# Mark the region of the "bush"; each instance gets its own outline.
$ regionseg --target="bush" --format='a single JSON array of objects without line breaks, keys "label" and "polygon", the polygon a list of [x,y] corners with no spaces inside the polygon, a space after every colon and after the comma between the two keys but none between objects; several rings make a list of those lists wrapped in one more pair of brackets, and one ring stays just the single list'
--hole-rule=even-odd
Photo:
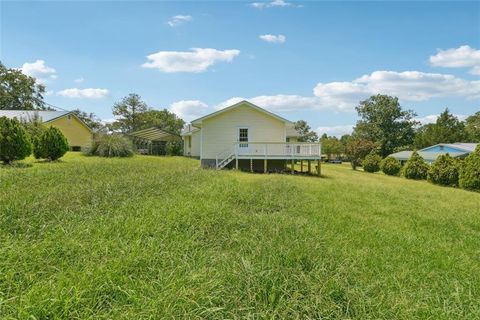
[{"label": "bush", "polygon": [[370,154],[366,156],[362,163],[362,164],[364,171],[372,173],[377,172],[380,170],[380,164],[382,160],[382,158],[378,155],[374,153],[370,153]]},{"label": "bush", "polygon": [[68,142],[66,138],[58,128],[51,126],[45,130],[38,138],[34,140],[34,155],[36,159],[46,159],[50,161],[54,161],[62,157],[69,149]]},{"label": "bush", "polygon": [[410,158],[406,163],[403,169],[403,175],[408,179],[426,179],[429,167],[428,165],[420,155],[415,151],[414,151]]},{"label": "bush", "polygon": [[105,135],[97,137],[92,143],[92,145],[86,149],[85,154],[90,155],[95,155],[105,157],[128,157],[133,156],[134,152],[133,144],[128,138],[118,135],[112,134],[114,135]]},{"label": "bush", "polygon": [[363,159],[377,147],[374,142],[361,138],[350,138],[347,143],[346,150],[345,150],[352,167],[352,169],[356,170],[356,167],[360,165]]},{"label": "bush", "polygon": [[436,160],[430,167],[427,174],[427,180],[435,184],[443,185],[448,186],[457,186],[458,184],[459,174],[458,161],[446,154],[439,156]]},{"label": "bush", "polygon": [[166,154],[169,155],[174,156],[178,156],[183,154],[183,141],[168,141],[166,144]]},{"label": "bush", "polygon": [[381,165],[381,169],[385,174],[393,176],[398,176],[401,170],[401,163],[396,159],[390,156],[382,160]]},{"label": "bush", "polygon": [[472,190],[480,191],[480,143],[476,148],[474,152],[473,152],[464,159],[460,170],[459,177],[459,184],[461,188]]},{"label": "bush", "polygon": [[5,117],[0,117],[0,160],[6,164],[10,164],[16,160],[21,160],[30,155],[32,150],[32,144],[29,135],[17,119],[9,119]]}]

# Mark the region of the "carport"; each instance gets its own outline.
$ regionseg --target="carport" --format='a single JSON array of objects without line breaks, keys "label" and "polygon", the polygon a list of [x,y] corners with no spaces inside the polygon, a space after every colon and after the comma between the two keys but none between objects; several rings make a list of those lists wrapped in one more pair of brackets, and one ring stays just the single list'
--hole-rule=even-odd
[{"label": "carport", "polygon": [[132,140],[139,154],[160,155],[166,155],[166,146],[167,142],[172,141],[180,141],[182,140],[180,135],[166,131],[158,127],[153,127],[141,130],[129,134],[129,136]]}]

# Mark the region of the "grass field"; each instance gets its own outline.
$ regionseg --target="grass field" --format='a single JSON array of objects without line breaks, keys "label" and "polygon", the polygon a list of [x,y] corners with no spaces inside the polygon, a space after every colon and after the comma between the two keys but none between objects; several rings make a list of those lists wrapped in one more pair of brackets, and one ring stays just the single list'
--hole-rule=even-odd
[{"label": "grass field", "polygon": [[327,165],[322,166],[324,178],[286,175],[269,175],[199,169],[197,160],[140,156],[129,159],[90,158],[70,153],[59,163],[37,163],[25,168],[0,168],[0,319],[67,319],[222,318],[403,319],[423,318],[436,319],[480,319],[480,194],[399,178],[353,171],[347,166]]}]

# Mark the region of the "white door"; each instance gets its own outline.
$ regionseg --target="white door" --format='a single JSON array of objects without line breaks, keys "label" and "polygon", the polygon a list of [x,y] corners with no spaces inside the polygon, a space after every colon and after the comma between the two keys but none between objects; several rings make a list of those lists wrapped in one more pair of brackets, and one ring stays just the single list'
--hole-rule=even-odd
[{"label": "white door", "polygon": [[248,154],[249,148],[249,143],[248,145],[249,139],[249,131],[248,127],[242,127],[238,128],[238,143],[239,141],[238,148],[238,153],[241,154]]}]

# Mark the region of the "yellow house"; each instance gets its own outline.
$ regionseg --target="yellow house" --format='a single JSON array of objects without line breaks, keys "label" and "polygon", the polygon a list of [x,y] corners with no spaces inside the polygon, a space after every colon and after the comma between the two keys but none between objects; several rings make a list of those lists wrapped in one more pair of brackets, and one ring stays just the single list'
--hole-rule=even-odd
[{"label": "yellow house", "polygon": [[71,151],[80,151],[91,143],[93,136],[92,130],[81,120],[73,113],[68,111],[48,111],[26,110],[0,110],[0,117],[5,116],[8,118],[16,118],[21,121],[30,121],[34,119],[39,119],[46,126],[53,126],[58,128],[64,135],[67,138]]},{"label": "yellow house", "polygon": [[186,156],[198,157],[201,161],[201,166],[219,169],[226,168],[237,168],[248,169],[252,171],[277,171],[285,169],[287,162],[305,160],[310,165],[311,160],[320,161],[320,143],[297,143],[299,135],[294,128],[294,123],[247,101],[242,101],[238,103],[192,121],[182,132],[182,137],[184,141],[184,152]]}]

